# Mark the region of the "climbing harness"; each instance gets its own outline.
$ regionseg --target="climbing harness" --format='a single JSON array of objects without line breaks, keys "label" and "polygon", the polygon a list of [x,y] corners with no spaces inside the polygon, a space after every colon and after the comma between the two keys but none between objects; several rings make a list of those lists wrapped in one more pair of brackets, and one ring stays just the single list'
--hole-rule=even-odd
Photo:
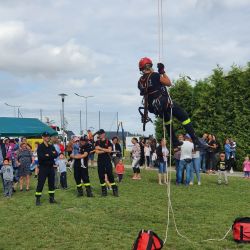
[{"label": "climbing harness", "polygon": [[[141,116],[141,121],[143,124],[143,131],[145,131],[146,125],[148,122],[152,122],[153,123],[152,119],[148,116],[148,94],[149,96],[148,89],[148,83],[149,79],[152,74],[151,72],[145,79],[143,77],[143,79],[141,78],[139,83],[141,87],[140,89],[141,91],[141,95],[143,95],[142,104],[143,106],[138,108],[138,110]],[[143,109],[143,113],[142,111]]]}]

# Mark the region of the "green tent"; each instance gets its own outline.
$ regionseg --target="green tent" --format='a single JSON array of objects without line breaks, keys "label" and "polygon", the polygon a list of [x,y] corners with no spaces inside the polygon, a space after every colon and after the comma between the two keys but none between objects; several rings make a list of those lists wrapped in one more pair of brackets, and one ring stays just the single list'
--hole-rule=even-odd
[{"label": "green tent", "polygon": [[17,137],[21,136],[30,137],[40,137],[43,132],[48,132],[51,136],[53,135],[57,135],[58,133],[53,129],[39,120],[40,119],[32,118],[16,118],[4,117],[0,117],[0,137],[10,136]]}]

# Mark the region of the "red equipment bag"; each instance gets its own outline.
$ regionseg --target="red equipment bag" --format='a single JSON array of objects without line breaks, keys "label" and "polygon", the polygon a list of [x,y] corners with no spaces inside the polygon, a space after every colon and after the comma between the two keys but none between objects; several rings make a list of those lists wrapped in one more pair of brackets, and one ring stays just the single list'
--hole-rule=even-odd
[{"label": "red equipment bag", "polygon": [[158,235],[153,232],[149,230],[147,231],[141,230],[139,233],[137,238],[134,243],[132,250],[158,250],[162,249],[163,245],[163,241],[158,237]]},{"label": "red equipment bag", "polygon": [[250,218],[248,217],[242,217],[244,218],[239,218],[235,219],[234,223],[232,227],[233,231],[233,237],[236,242],[241,243],[250,243]]}]

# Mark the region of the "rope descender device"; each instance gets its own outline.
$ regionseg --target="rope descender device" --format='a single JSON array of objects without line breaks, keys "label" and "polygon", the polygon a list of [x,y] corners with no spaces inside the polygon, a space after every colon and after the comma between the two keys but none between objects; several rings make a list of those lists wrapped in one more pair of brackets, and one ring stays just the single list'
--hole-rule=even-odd
[{"label": "rope descender device", "polygon": [[[146,123],[151,122],[153,123],[152,119],[148,116],[148,112],[147,108],[143,107],[139,107],[138,110],[141,116],[141,121],[143,124],[143,131],[145,131]],[[143,110],[145,111],[142,111]]]}]

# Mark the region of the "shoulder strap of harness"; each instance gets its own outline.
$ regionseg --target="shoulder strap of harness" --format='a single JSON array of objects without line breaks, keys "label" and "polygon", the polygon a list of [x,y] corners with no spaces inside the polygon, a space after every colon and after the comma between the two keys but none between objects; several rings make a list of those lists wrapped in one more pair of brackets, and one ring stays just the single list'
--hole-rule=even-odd
[{"label": "shoulder strap of harness", "polygon": [[[143,107],[139,107],[138,110],[141,116],[141,120],[143,124],[143,131],[145,131],[145,127],[147,122],[151,122],[153,121],[149,118],[148,113],[148,82],[153,72],[149,74],[146,79],[145,89],[145,93],[143,97],[142,104],[144,104],[144,106]],[[141,111],[144,110],[144,112]]]}]

